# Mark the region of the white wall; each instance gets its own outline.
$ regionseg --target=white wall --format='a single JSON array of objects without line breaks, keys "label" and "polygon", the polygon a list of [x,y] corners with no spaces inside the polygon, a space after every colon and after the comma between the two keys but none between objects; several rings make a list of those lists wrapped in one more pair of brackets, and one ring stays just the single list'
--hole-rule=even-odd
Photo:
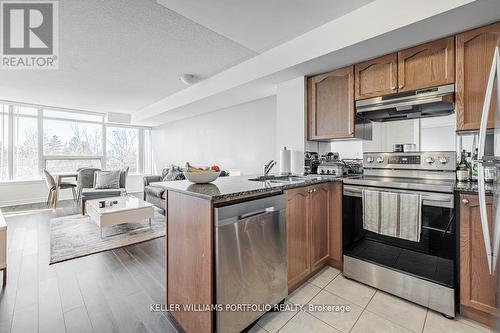
[{"label": "white wall", "polygon": [[282,83],[277,86],[277,105],[276,126],[276,150],[278,153],[277,157],[279,157],[279,151],[285,146],[291,150],[304,151],[305,133],[305,77],[299,77]]},{"label": "white wall", "polygon": [[373,132],[372,133],[373,140],[368,140],[363,142],[363,151],[368,152],[389,152],[393,151],[393,144],[397,143],[404,144],[416,144],[418,151],[420,148],[420,119],[415,119],[411,120],[403,120],[387,122],[376,122],[372,123]]},{"label": "white wall", "polygon": [[[47,199],[48,189],[44,180],[33,180],[31,181],[16,181],[0,182],[0,207],[32,203],[45,202]],[[129,175],[127,178],[127,192],[142,192],[143,188],[142,177],[141,175]],[[59,199],[71,199],[72,195],[71,190],[64,190],[59,192]]]},{"label": "white wall", "polygon": [[165,167],[171,164],[184,166],[187,160],[193,165],[206,166],[216,164],[225,170],[234,169],[240,169],[242,174],[253,174],[262,173],[263,165],[276,156],[276,97],[273,96],[194,117],[166,124],[152,130],[152,137],[155,169],[158,174]]},{"label": "white wall", "polygon": [[446,116],[430,118],[423,118],[420,123],[421,147],[422,151],[456,151],[456,115],[454,112],[453,114]]},{"label": "white wall", "polygon": [[359,140],[347,140],[343,141],[335,141],[331,142],[330,147],[330,151],[334,152],[338,152],[341,159],[358,159],[362,158],[363,150],[363,142],[365,141]]}]

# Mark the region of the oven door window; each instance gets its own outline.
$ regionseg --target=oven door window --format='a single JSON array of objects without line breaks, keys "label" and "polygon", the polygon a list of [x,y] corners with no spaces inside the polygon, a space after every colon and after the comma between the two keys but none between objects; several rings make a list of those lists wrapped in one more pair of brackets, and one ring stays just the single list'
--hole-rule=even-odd
[{"label": "oven door window", "polygon": [[439,207],[422,204],[422,224],[420,242],[415,242],[378,234],[363,229],[363,210],[361,197],[344,195],[343,200],[343,236],[344,254],[350,256],[384,266],[434,282],[451,287],[454,283],[454,266],[456,251],[456,226],[453,208]]}]

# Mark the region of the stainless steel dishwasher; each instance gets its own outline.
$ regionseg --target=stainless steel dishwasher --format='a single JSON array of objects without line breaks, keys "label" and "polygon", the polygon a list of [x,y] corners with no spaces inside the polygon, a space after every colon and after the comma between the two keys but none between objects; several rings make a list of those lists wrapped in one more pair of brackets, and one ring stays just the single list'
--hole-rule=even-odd
[{"label": "stainless steel dishwasher", "polygon": [[[283,194],[215,208],[216,276],[216,303],[226,309],[226,305],[242,304],[273,305],[282,301],[288,295],[287,278],[286,240],[285,219],[285,199]],[[216,311],[216,333],[238,333],[260,317],[266,311]]]}]

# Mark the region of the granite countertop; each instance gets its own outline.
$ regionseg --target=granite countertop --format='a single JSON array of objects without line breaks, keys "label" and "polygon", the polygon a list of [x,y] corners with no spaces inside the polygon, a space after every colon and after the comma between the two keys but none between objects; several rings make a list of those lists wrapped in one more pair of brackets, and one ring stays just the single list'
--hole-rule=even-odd
[{"label": "granite countertop", "polygon": [[334,181],[342,181],[343,177],[338,178],[328,177],[322,177],[315,175],[307,176],[306,179],[289,183],[281,183],[266,181],[252,181],[248,178],[254,178],[259,176],[244,175],[244,176],[220,177],[213,182],[208,184],[194,184],[186,180],[176,181],[158,182],[152,183],[152,185],[161,186],[170,191],[175,191],[211,200],[215,203],[222,203],[276,193],[280,193],[284,190],[293,188]]},{"label": "granite countertop", "polygon": [[[455,191],[465,194],[478,194],[478,183],[476,182],[461,182],[457,181],[455,184]],[[494,189],[494,183],[486,183],[485,189],[486,195],[493,195]]]}]

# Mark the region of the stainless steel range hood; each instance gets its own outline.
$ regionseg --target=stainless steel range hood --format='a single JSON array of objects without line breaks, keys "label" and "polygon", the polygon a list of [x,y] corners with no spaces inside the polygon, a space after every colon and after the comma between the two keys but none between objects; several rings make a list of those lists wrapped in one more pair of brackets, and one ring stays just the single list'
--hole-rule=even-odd
[{"label": "stainless steel range hood", "polygon": [[440,116],[450,114],[454,112],[454,84],[451,84],[442,86],[385,96],[362,100],[356,102],[356,115],[368,121],[374,121],[378,122],[400,120],[428,117]]}]

